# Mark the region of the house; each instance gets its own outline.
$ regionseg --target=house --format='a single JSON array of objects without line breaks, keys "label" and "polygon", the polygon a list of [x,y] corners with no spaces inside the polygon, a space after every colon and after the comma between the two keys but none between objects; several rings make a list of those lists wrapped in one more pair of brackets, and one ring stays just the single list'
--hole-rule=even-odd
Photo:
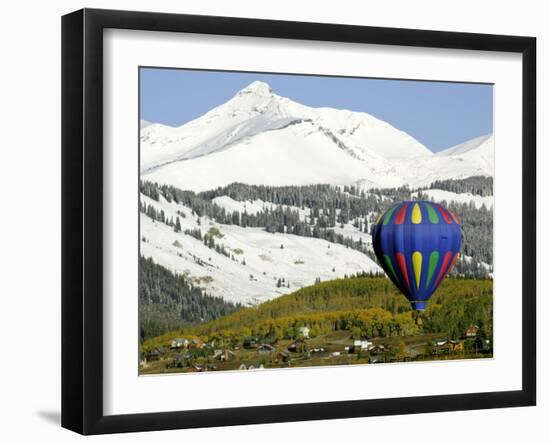
[{"label": "house", "polygon": [[307,350],[306,344],[304,339],[297,339],[287,347],[287,351],[291,352],[298,353],[306,352]]},{"label": "house", "polygon": [[448,340],[441,340],[435,342],[433,353],[437,354],[454,353],[464,352],[464,345],[462,341]]},{"label": "house", "polygon": [[466,338],[476,338],[479,332],[479,327],[476,325],[470,325],[466,330],[465,334]]},{"label": "house", "polygon": [[371,355],[376,355],[384,353],[385,349],[386,348],[382,345],[372,345],[367,348],[367,349]]},{"label": "house", "polygon": [[173,339],[171,343],[171,349],[174,349],[187,348],[189,344],[189,340],[185,338],[175,338],[177,339]]},{"label": "house", "polygon": [[361,350],[367,350],[371,345],[372,347],[373,343],[368,341],[369,340],[361,340],[360,345]]},{"label": "house", "polygon": [[309,334],[310,330],[307,326],[301,326],[298,330],[299,333],[301,337],[306,339],[309,338]]},{"label": "house", "polygon": [[265,344],[261,344],[258,348],[258,351],[259,353],[264,355],[269,354],[275,351],[275,349],[272,345],[264,343]]},{"label": "house", "polygon": [[235,359],[236,355],[234,352],[228,349],[220,350],[222,349],[216,349],[214,352],[214,358],[221,361],[231,361]]},{"label": "house", "polygon": [[436,355],[443,354],[451,352],[450,351],[447,340],[439,340],[434,343],[434,345],[432,353]]}]

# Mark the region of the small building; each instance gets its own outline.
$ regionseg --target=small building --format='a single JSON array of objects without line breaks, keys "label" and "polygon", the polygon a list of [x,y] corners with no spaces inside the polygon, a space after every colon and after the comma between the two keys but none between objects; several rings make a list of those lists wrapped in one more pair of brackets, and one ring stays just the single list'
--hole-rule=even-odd
[{"label": "small building", "polygon": [[383,354],[385,351],[385,347],[382,345],[373,345],[367,348],[368,352],[372,355],[376,355]]},{"label": "small building", "polygon": [[476,338],[479,332],[479,327],[476,325],[470,325],[466,330],[465,334],[466,338]]},{"label": "small building", "polygon": [[369,340],[361,340],[360,346],[361,350],[368,350],[369,347],[373,345],[373,343],[368,341]]},{"label": "small building", "polygon": [[310,330],[307,326],[301,326],[298,330],[299,333],[301,337],[306,339],[309,338],[309,334]]},{"label": "small building", "polygon": [[433,353],[438,354],[455,353],[464,352],[464,344],[462,341],[448,340],[435,341]]},{"label": "small building", "polygon": [[173,339],[171,343],[171,349],[176,349],[187,348],[189,344],[189,340],[185,338],[175,338],[177,339]]},{"label": "small building", "polygon": [[439,340],[434,343],[434,344],[432,353],[436,355],[445,354],[450,352],[447,340]]}]

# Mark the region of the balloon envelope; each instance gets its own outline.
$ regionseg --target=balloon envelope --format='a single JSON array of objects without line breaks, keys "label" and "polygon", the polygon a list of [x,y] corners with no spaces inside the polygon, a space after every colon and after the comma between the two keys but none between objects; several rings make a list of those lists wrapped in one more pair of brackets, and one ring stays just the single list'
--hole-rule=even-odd
[{"label": "balloon envelope", "polygon": [[424,310],[427,301],[442,282],[453,267],[459,252],[461,243],[461,232],[458,220],[452,212],[433,202],[421,201],[406,201],[393,206],[380,216],[373,228],[372,234],[374,251],[384,271],[397,287],[408,298],[414,310]]}]

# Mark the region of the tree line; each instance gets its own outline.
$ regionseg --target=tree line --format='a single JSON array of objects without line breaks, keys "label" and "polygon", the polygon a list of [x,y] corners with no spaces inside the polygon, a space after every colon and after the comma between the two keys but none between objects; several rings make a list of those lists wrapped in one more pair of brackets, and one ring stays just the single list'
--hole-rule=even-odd
[{"label": "tree line", "polygon": [[229,314],[239,309],[242,306],[225,301],[220,297],[211,296],[199,287],[193,285],[189,278],[176,274],[157,264],[150,258],[139,257],[139,310],[140,336],[142,340],[161,335],[170,330],[209,321]]},{"label": "tree line", "polygon": [[485,176],[473,176],[468,178],[460,179],[437,180],[429,185],[429,189],[439,189],[457,193],[469,193],[481,196],[493,196],[493,178]]}]

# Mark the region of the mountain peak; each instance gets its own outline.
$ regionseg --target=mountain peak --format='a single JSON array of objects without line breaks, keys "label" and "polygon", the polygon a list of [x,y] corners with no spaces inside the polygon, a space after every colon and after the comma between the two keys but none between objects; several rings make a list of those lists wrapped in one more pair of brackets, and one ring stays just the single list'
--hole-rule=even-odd
[{"label": "mountain peak", "polygon": [[273,94],[273,90],[271,88],[267,83],[260,81],[254,81],[246,87],[239,91],[238,95],[254,94],[257,95],[265,96]]}]

